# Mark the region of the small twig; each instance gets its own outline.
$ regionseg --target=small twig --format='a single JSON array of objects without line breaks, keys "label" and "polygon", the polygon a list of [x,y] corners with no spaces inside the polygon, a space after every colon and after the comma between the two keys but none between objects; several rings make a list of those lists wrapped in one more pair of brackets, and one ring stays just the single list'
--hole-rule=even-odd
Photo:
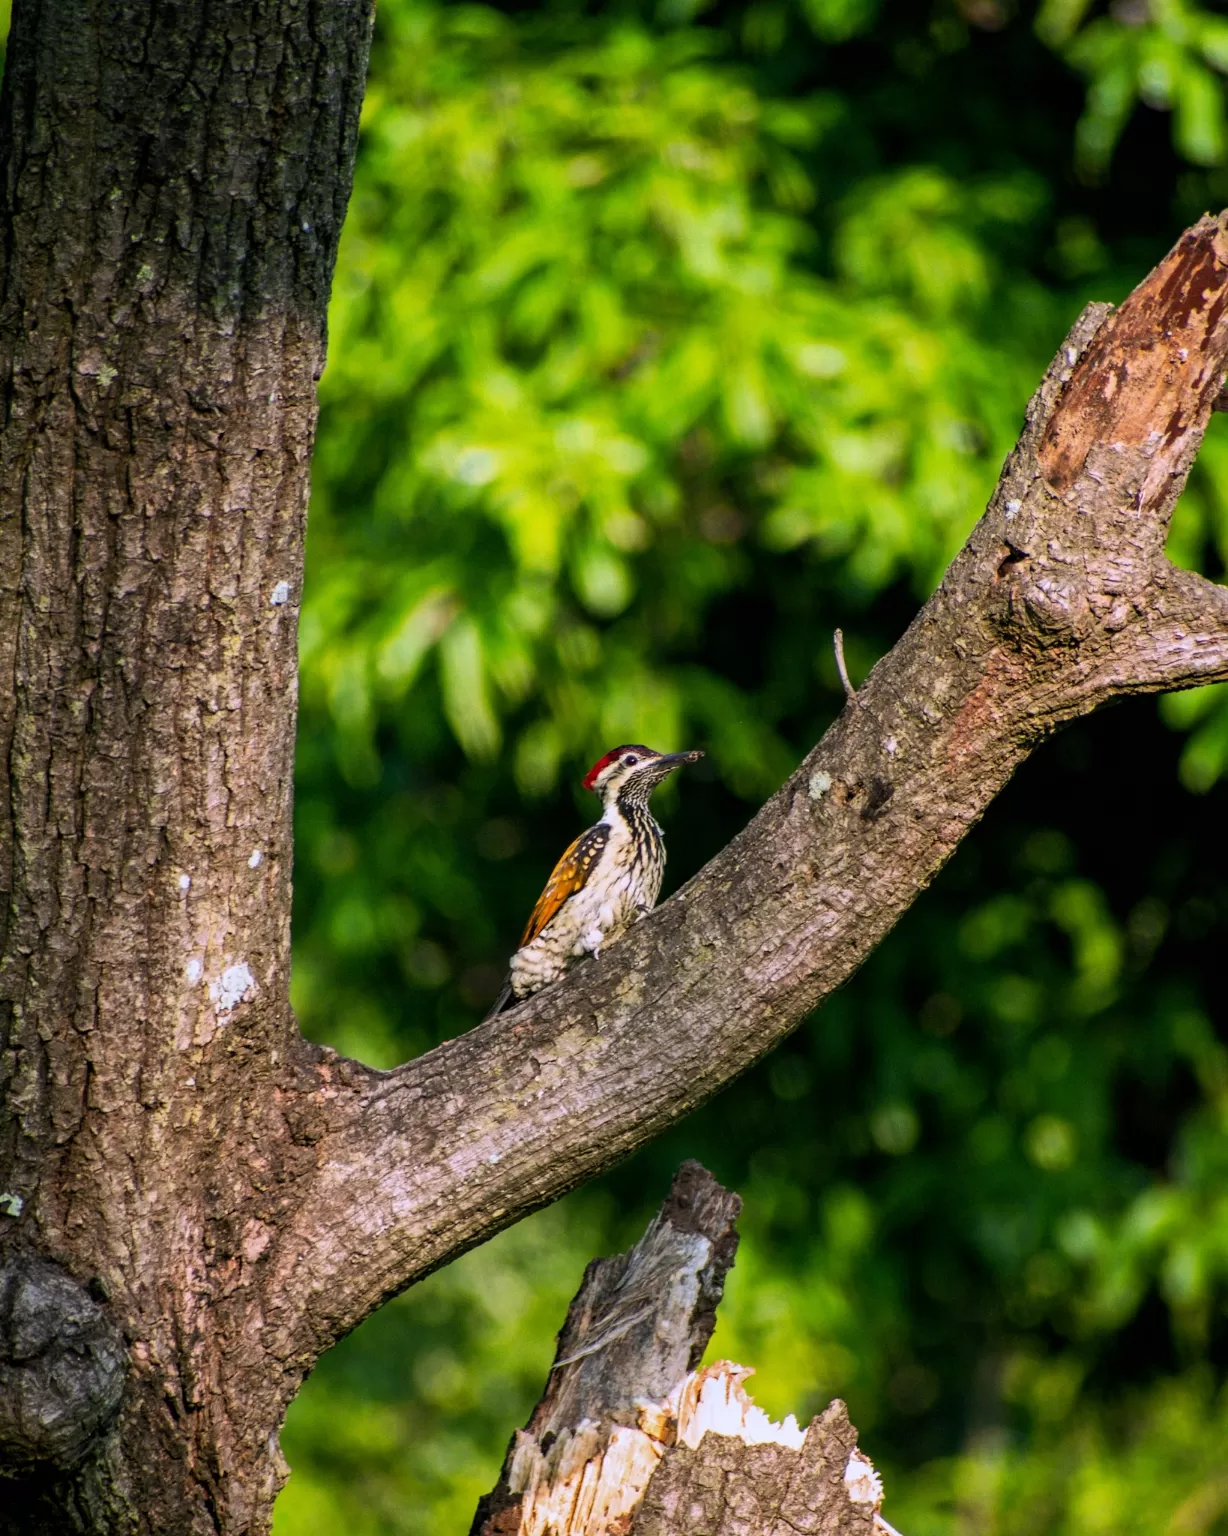
[{"label": "small twig", "polygon": [[836,628],[833,635],[834,648],[837,667],[846,697],[849,702],[859,702],[857,692],[850,680],[844,653],[844,645],[842,629]]}]

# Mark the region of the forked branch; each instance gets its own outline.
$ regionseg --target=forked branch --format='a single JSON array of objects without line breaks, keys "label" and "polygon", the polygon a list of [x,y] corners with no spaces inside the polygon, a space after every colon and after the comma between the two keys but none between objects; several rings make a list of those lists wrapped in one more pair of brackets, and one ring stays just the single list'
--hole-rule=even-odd
[{"label": "forked branch", "polygon": [[1223,381],[1228,350],[1228,215],[1199,222],[1117,311],[1094,305],[1076,323],[1030,404],[1024,429],[986,511],[935,593],[830,730],[740,836],[683,889],[600,960],[515,1009],[385,1075],[322,1052],[311,1073],[317,1174],[276,1259],[290,1348],[317,1349],[353,1325],[384,1297],[633,1151],[767,1053],[856,968],[933,877],[1022,760],[1054,727],[1119,695],[1183,688],[1228,677],[1228,592],[1170,564],[1163,553],[1169,520]]}]

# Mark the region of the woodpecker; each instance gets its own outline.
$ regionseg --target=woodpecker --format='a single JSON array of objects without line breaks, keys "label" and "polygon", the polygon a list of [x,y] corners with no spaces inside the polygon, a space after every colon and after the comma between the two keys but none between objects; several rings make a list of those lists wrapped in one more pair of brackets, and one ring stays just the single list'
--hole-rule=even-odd
[{"label": "woodpecker", "polygon": [[663,833],[648,809],[651,792],[675,769],[704,757],[701,751],[664,754],[639,744],[627,744],[609,751],[593,765],[582,783],[601,797],[603,809],[600,821],[579,836],[560,858],[532,912],[502,990],[487,1018],[559,979],[575,958],[588,954],[598,956],[602,948],[654,908],[659,893],[665,860]]}]

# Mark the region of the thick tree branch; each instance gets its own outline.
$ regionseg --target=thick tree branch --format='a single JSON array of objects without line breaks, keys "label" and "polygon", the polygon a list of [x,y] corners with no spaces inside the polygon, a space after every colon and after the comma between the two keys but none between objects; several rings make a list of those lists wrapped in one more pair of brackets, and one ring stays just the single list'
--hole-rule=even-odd
[{"label": "thick tree branch", "polygon": [[295,1306],[281,1320],[289,1347],[313,1351],[359,1321],[380,1299],[638,1148],[769,1051],[860,964],[947,859],[1023,759],[1054,728],[1118,695],[1181,688],[1228,677],[1228,594],[1165,560],[1166,527],[1223,381],[1228,350],[1228,214],[1196,225],[1118,310],[1093,305],[1075,325],[1029,406],[1026,424],[987,510],[930,600],[816,748],[741,835],[680,892],[600,959],[521,1006],[387,1075],[324,1054],[317,1065],[318,1177],[273,1263]]}]

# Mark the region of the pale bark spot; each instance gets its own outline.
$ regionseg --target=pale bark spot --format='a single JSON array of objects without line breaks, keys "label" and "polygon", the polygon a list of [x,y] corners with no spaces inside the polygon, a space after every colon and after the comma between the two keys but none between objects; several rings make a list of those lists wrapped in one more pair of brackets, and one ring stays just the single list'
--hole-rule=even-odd
[{"label": "pale bark spot", "polygon": [[256,982],[246,962],[241,962],[227,968],[218,979],[210,984],[210,996],[219,1015],[229,1013],[256,990]]}]

